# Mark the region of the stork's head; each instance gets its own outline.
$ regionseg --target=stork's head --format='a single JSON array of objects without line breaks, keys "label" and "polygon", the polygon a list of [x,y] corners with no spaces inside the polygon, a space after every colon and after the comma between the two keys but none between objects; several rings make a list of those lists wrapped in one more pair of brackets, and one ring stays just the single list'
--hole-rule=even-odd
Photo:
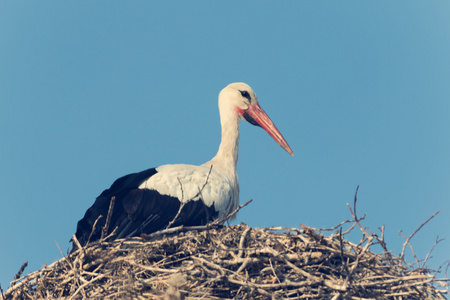
[{"label": "stork's head", "polygon": [[221,111],[226,106],[231,109],[242,119],[256,126],[262,127],[278,144],[290,154],[294,156],[293,152],[287,142],[268,116],[260,106],[256,95],[250,86],[241,82],[239,82],[230,84],[221,91],[219,95],[219,108]]}]

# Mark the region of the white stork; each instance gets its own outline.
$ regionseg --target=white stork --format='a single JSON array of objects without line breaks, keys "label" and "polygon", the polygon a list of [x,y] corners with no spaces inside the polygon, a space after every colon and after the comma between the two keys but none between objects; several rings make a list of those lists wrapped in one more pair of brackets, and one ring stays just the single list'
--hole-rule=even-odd
[{"label": "white stork", "polygon": [[[78,222],[76,236],[81,245],[87,244],[88,240],[93,241],[101,238],[101,229],[104,225],[112,197],[116,197],[111,215],[108,234],[117,229],[112,239],[136,236],[147,234],[166,228],[169,224],[173,226],[185,225],[189,226],[198,225],[203,225],[217,218],[223,218],[236,209],[239,204],[239,188],[236,167],[238,158],[239,125],[241,118],[254,125],[262,127],[284,149],[293,156],[293,152],[281,134],[271,120],[260,106],[253,90],[246,83],[231,83],[220,92],[218,101],[222,133],[221,141],[218,152],[214,158],[199,166],[180,164],[170,164],[127,175],[116,180],[109,189],[102,192],[95,202],[86,212],[84,217]],[[100,215],[104,217],[99,219],[93,232],[93,225]],[[185,204],[179,213],[181,202]]]}]

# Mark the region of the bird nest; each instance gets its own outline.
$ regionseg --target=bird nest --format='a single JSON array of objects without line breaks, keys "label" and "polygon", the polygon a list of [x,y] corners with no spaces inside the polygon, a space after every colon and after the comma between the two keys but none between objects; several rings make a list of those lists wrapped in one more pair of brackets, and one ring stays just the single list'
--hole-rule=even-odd
[{"label": "bird nest", "polygon": [[[356,217],[353,221],[346,221],[333,228],[333,234],[326,236],[313,229],[302,225],[302,229],[292,228],[252,228],[245,224],[224,227],[219,225],[171,228],[146,236],[109,242],[100,241],[81,248],[38,271],[16,280],[10,288],[2,295],[3,299],[300,299],[445,299],[444,295],[448,292],[448,279],[439,279],[429,270],[409,267],[401,256],[395,257],[387,250],[383,239],[363,228]],[[363,237],[358,245],[350,242],[343,238],[357,225],[363,231]],[[377,244],[383,249],[379,255],[370,249]],[[347,231],[342,232],[343,223],[354,223]]]}]

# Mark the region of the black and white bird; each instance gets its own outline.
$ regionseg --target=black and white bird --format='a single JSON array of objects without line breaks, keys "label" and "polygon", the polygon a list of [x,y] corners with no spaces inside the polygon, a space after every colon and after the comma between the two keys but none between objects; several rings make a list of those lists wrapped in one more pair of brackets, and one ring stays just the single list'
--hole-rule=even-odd
[{"label": "black and white bird", "polygon": [[[127,175],[116,180],[109,189],[102,192],[77,225],[76,237],[82,246],[93,241],[100,239],[102,228],[105,224],[112,196],[115,198],[107,234],[115,230],[115,234],[110,239],[114,239],[138,236],[151,233],[165,228],[169,225],[174,226],[184,225],[188,226],[203,225],[218,218],[224,218],[239,206],[239,187],[236,169],[238,158],[239,126],[240,120],[245,120],[253,125],[260,126],[283,148],[293,156],[293,152],[282,135],[261,107],[253,90],[246,83],[231,83],[220,92],[218,101],[222,133],[220,146],[216,156],[209,161],[199,166],[180,164],[170,164]],[[186,204],[179,213],[179,209],[182,203]],[[98,218],[98,222],[93,230],[94,223]]]}]

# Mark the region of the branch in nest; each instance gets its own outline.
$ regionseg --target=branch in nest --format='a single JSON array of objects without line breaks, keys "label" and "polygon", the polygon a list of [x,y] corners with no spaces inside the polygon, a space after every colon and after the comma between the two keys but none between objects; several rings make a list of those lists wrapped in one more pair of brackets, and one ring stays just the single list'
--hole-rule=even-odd
[{"label": "branch in nest", "polygon": [[254,200],[252,199],[239,206],[232,212],[222,219],[217,219],[211,224],[223,224],[231,218],[236,215],[239,210],[246,206]]},{"label": "branch in nest", "polygon": [[101,236],[100,240],[103,241],[104,238],[107,234],[109,227],[111,218],[115,203],[115,196],[112,196],[110,200],[110,204],[109,207],[105,224],[103,228],[102,229]]},{"label": "branch in nest", "polygon": [[[321,232],[324,231],[332,231],[337,229],[343,226],[344,224],[349,223],[354,223],[349,229],[344,232],[340,232],[341,235],[344,235],[348,233],[356,226],[358,222],[365,219],[366,215],[364,213],[364,216],[359,218],[358,218],[356,214],[356,210],[357,194],[359,189],[359,185],[358,184],[354,197],[353,210],[349,207],[350,209],[353,220],[346,220],[341,222],[335,226],[334,226],[330,228],[314,228],[310,227],[312,230]],[[348,203],[347,202],[347,206],[349,206]]]},{"label": "branch in nest", "polygon": [[181,198],[181,203],[178,211],[174,218],[170,221],[166,228],[167,229],[171,227],[179,216],[182,210],[186,204],[194,199],[200,195],[206,186],[208,182],[213,166],[212,163],[206,178],[205,182],[196,195],[185,201],[184,200],[184,193],[182,184],[179,178],[177,176],[178,182],[179,180],[182,195]]},{"label": "branch in nest", "polygon": [[175,227],[165,229],[154,232],[150,234],[141,234],[140,238],[144,240],[149,240],[156,237],[164,235],[169,234],[188,231],[195,230],[204,230],[209,228],[214,224],[205,224],[207,225],[193,226],[185,226],[183,225]]},{"label": "branch in nest", "polygon": [[[326,231],[333,231],[341,227],[345,224],[350,223],[354,223],[349,229],[342,233],[342,235],[344,235],[348,233],[357,225],[354,219],[350,220],[347,220],[343,221],[336,225],[332,227],[328,228],[318,228],[308,227],[311,229],[315,231],[321,232]],[[364,216],[358,219],[358,221],[364,220],[366,216],[365,214]]]},{"label": "branch in nest", "polygon": [[422,268],[424,268],[426,263],[428,260],[435,247],[436,247],[438,243],[444,240],[445,239],[439,239],[439,236],[437,236],[435,243],[433,245],[430,250],[427,254],[422,264]]},{"label": "branch in nest", "polygon": [[[72,240],[76,245],[78,249],[82,249],[82,247],[75,234],[73,234],[72,239]],[[94,224],[95,226],[96,221]],[[85,244],[88,245],[88,243]],[[88,240],[89,242],[89,239]]]},{"label": "branch in nest", "polygon": [[27,261],[25,262],[24,262],[17,273],[15,274],[14,279],[19,279],[24,271],[28,264],[28,261]]},{"label": "branch in nest", "polygon": [[[406,246],[407,245],[411,242],[410,241],[415,234],[426,224],[439,213],[440,213],[440,210],[436,212],[423,223],[406,239],[404,244],[403,245],[402,250],[400,256],[401,259],[405,258],[404,257],[404,253]],[[410,244],[410,246],[412,250],[412,246]]]},{"label": "branch in nest", "polygon": [[91,233],[90,234],[86,243],[86,245],[88,245],[92,236],[95,231],[96,226],[98,221],[100,221],[98,220],[104,216],[100,215],[99,215],[95,221],[92,227]]},{"label": "branch in nest", "polygon": [[5,299],[5,294],[4,296],[3,290],[1,286],[1,283],[0,285],[0,290],[2,297],[2,299]]},{"label": "branch in nest", "polygon": [[353,218],[355,222],[360,228],[364,235],[370,240],[373,238],[372,234],[367,233],[367,232],[362,226],[359,221],[365,218],[365,215],[360,219],[359,220],[356,214],[356,210],[357,196],[359,188],[359,185],[358,185],[355,192],[354,199],[354,203],[353,207],[354,207],[353,211],[348,202],[347,205]]},{"label": "branch in nest", "polygon": [[182,225],[177,227],[169,228],[164,229],[150,234],[142,234],[141,237],[142,239],[147,240],[151,239],[155,237],[167,234],[178,232],[194,230],[205,230],[211,228],[211,227],[222,226],[225,221],[226,221],[234,215],[241,209],[249,204],[253,200],[249,200],[249,201],[240,206],[234,211],[222,219],[218,219],[211,223],[205,224],[207,225],[193,226],[186,226]]}]

